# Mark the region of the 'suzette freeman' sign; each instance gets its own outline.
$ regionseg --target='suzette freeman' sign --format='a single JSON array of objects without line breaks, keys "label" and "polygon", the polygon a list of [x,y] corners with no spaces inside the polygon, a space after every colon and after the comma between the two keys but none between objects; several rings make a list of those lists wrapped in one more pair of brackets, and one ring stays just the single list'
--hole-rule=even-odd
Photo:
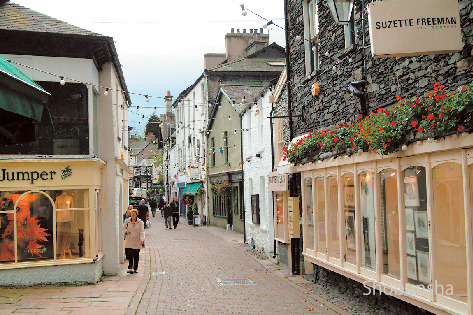
[{"label": "'suzette freeman' sign", "polygon": [[450,53],[462,50],[463,46],[462,42],[459,9],[457,0],[395,0],[391,1],[379,1],[370,3],[368,7],[371,50],[374,58],[389,57],[414,56],[420,55]]},{"label": "'suzette freeman' sign", "polygon": [[268,187],[270,191],[287,191],[288,186],[287,182],[288,182],[287,178],[287,174],[279,174],[276,172],[274,172],[269,174],[269,183]]}]

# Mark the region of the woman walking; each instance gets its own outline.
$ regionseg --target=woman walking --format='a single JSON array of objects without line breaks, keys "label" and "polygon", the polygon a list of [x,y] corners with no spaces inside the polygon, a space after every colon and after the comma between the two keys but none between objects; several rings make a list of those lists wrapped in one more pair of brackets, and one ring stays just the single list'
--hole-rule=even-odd
[{"label": "woman walking", "polygon": [[126,220],[123,226],[123,230],[125,235],[125,250],[126,256],[129,261],[128,268],[128,273],[130,274],[137,273],[139,258],[140,248],[144,243],[145,235],[144,228],[144,224],[142,220],[138,218],[138,211],[134,208],[131,212],[131,217]]}]

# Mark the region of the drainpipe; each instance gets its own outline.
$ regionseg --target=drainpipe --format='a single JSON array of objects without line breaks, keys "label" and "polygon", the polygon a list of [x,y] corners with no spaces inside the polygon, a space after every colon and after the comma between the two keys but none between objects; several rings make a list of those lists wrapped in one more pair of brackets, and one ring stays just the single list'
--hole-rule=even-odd
[{"label": "drainpipe", "polygon": [[285,27],[285,39],[286,43],[285,56],[286,60],[287,80],[286,85],[288,98],[287,99],[288,116],[289,122],[289,134],[290,142],[293,138],[293,133],[292,110],[292,103],[291,99],[292,95],[291,88],[291,70],[290,61],[289,32],[288,9],[288,0],[284,0]]},{"label": "drainpipe", "polygon": [[244,203],[245,200],[244,195],[244,170],[243,149],[243,130],[242,126],[243,116],[244,115],[240,114],[240,135],[241,147],[240,145],[241,151],[241,162],[242,182],[242,188],[240,191],[243,197],[243,203],[241,207],[240,211],[243,211],[243,221],[244,237],[244,241],[245,245],[247,241],[246,226],[246,213]]},{"label": "drainpipe", "polygon": [[[274,171],[275,161],[274,137],[273,132],[274,128],[273,127],[273,120],[274,119],[270,118],[270,123],[271,141],[271,145],[272,165],[271,170]],[[273,236],[273,259],[276,258],[277,254],[277,243]],[[273,206],[272,204],[273,212],[273,228],[275,231],[276,227],[275,225],[274,227],[274,217],[275,213],[274,204],[274,192],[272,192],[273,196]],[[274,105],[275,104],[271,103],[271,108],[270,117],[273,117],[274,113]]]}]

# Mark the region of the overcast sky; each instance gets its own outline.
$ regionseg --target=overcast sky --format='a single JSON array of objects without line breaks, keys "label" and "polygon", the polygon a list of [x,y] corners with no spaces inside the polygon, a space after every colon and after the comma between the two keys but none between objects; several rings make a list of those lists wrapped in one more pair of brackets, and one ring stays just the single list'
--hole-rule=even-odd
[{"label": "overcast sky", "polygon": [[[191,0],[150,0],[134,1],[112,0],[89,0],[75,1],[53,0],[11,0],[11,1],[69,23],[114,38],[117,50],[129,91],[133,92],[161,97],[169,90],[174,97],[194,82],[203,71],[203,54],[208,53],[225,53],[225,34],[230,32],[231,28],[248,29],[261,28],[266,21],[249,12],[244,17],[239,4],[244,4],[246,8],[283,27],[284,23],[284,13],[283,0],[205,0],[201,1]],[[135,114],[136,108],[130,108],[129,125],[142,133],[148,117],[153,113],[154,109],[143,109],[142,106],[157,107],[157,114],[164,113],[164,100],[160,98],[150,98],[150,102],[146,103],[143,97],[132,95],[132,106],[140,106],[139,115]],[[270,41],[285,47],[284,31],[274,26],[270,26],[265,31],[270,33]],[[144,113],[145,120],[140,119]]]}]

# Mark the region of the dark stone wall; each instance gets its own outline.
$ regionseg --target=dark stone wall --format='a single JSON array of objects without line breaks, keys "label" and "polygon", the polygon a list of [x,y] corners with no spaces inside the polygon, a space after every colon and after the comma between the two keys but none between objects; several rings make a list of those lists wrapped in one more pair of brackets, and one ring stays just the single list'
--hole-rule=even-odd
[{"label": "dark stone wall", "polygon": [[[351,95],[347,89],[349,82],[361,79],[362,57],[361,1],[355,1],[356,44],[346,50],[344,44],[343,26],[336,25],[325,1],[318,1],[319,19],[319,47],[320,69],[312,76],[306,76],[305,65],[304,40],[296,40],[297,35],[304,37],[303,5],[301,0],[288,0],[289,41],[291,72],[290,82],[292,91],[291,95],[293,115],[303,114],[304,118],[294,118],[294,136],[314,130],[330,126],[343,121],[352,121],[360,111],[360,103],[357,97]],[[412,57],[375,59],[371,57],[367,15],[365,10],[366,70],[369,111],[394,104],[397,95],[404,97],[424,96],[432,90],[435,82],[442,82],[450,92],[473,81],[473,27],[473,0],[458,0],[460,11],[464,47],[461,52],[448,54]],[[319,97],[311,97],[311,84],[318,81],[320,88]],[[365,7],[371,1],[365,0]]]}]

